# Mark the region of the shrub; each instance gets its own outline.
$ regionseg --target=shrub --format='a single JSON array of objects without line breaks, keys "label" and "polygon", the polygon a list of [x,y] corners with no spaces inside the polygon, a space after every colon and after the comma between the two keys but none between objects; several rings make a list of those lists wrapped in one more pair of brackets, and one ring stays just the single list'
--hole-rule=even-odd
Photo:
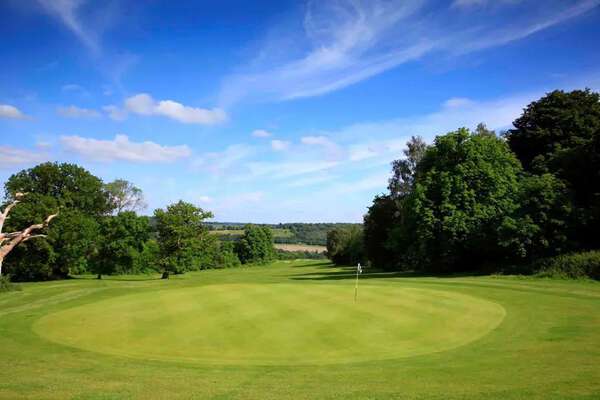
[{"label": "shrub", "polygon": [[561,255],[541,260],[536,263],[537,276],[542,276],[571,278],[588,278],[600,280],[600,251],[583,252]]},{"label": "shrub", "polygon": [[0,292],[6,292],[10,291],[21,290],[21,287],[16,285],[12,283],[8,277],[9,276],[0,276]]}]

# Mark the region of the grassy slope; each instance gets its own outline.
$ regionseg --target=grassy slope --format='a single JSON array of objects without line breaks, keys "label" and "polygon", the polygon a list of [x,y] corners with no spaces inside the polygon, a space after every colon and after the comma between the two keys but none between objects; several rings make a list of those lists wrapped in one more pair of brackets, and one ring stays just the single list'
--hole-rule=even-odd
[{"label": "grassy slope", "polygon": [[[44,336],[61,329],[69,335],[82,334],[70,331],[74,322],[56,325],[44,332],[44,322],[77,309],[72,307],[90,305],[90,318],[105,318],[105,325],[116,325],[116,318],[124,314],[118,306],[103,316],[98,300],[118,304],[116,296],[142,297],[153,311],[160,296],[181,296],[189,301],[190,293],[207,294],[225,285],[238,285],[256,293],[263,292],[252,304],[260,304],[259,310],[268,310],[269,301],[285,318],[287,301],[289,307],[300,307],[297,295],[305,290],[312,294],[340,296],[353,290],[353,273],[314,262],[280,263],[267,267],[193,273],[167,281],[138,277],[117,277],[101,281],[86,279],[23,285],[23,291],[0,294],[0,398],[68,398],[91,399],[127,398],[250,398],[263,399],[296,398],[346,398],[531,399],[591,399],[600,397],[600,285],[592,282],[483,277],[465,278],[409,278],[366,274],[361,277],[360,312],[390,313],[390,307],[403,307],[409,299],[385,300],[386,296],[378,296],[379,300],[392,303],[369,307],[367,301],[376,299],[378,293],[409,293],[426,290],[445,291],[450,298],[474,297],[500,305],[507,312],[500,325],[484,336],[454,349],[409,357],[359,362],[346,362],[330,365],[314,358],[320,351],[306,352],[318,365],[251,365],[243,358],[230,365],[204,365],[200,362],[151,361],[82,350],[43,339],[32,327]],[[327,300],[314,299],[305,304],[320,313],[327,313]],[[291,343],[307,341],[299,332],[311,329],[315,324],[304,321]],[[388,340],[395,340],[389,351],[402,356],[402,344],[393,336]],[[443,326],[433,331],[460,335],[448,322]],[[127,348],[111,338],[100,337],[97,344],[115,343],[115,347]],[[224,325],[227,317],[209,313]],[[271,360],[281,361],[282,354],[270,353]],[[370,320],[370,330],[379,325],[378,318]],[[351,354],[346,351],[335,356],[338,361]],[[108,335],[100,323],[96,328],[99,334]],[[154,346],[173,346],[165,339]],[[233,341],[237,335],[231,334],[220,340]],[[323,350],[323,344],[318,341],[312,344]],[[274,315],[259,317],[276,320]],[[236,352],[248,351],[242,345]],[[210,335],[210,324],[204,327]],[[390,317],[381,314],[382,321]]]}]

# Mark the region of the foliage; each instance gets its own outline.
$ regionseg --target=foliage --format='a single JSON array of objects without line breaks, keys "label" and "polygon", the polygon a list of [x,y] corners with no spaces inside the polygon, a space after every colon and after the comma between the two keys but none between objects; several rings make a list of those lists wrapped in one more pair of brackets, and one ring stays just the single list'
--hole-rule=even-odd
[{"label": "foliage", "polygon": [[514,213],[505,217],[500,227],[500,245],[510,250],[515,262],[530,262],[535,259],[565,252],[571,245],[568,240],[568,223],[572,209],[567,189],[564,183],[551,174],[531,175],[526,174],[520,180],[517,199],[518,207]]},{"label": "foliage", "polygon": [[142,244],[142,250],[134,260],[133,272],[134,271],[143,273],[147,273],[160,270],[160,247],[158,243],[155,239],[150,239],[143,243]]},{"label": "foliage", "polygon": [[19,291],[23,289],[19,286],[12,283],[7,275],[3,275],[1,276],[0,277],[0,293],[4,292],[13,291]]},{"label": "foliage", "polygon": [[85,272],[91,267],[92,261],[97,252],[97,245],[102,241],[99,237],[100,231],[100,227],[97,221],[93,218],[76,209],[64,209],[53,221],[48,230],[48,241],[52,248],[55,255],[53,266],[55,273],[59,271],[61,276],[65,276],[69,274],[80,274]]},{"label": "foliage", "polygon": [[559,255],[551,258],[541,259],[535,263],[535,268],[538,269],[538,275],[543,276],[573,278],[588,278],[600,280],[600,251],[583,252]]},{"label": "foliage", "polygon": [[388,189],[393,199],[403,198],[412,192],[417,166],[427,150],[427,145],[421,137],[413,135],[407,143],[407,148],[403,151],[405,158],[396,160],[392,162],[392,176],[389,180]]},{"label": "foliage", "polygon": [[49,215],[59,211],[59,215],[49,226],[47,239],[40,238],[23,243],[13,250],[6,260],[6,269],[17,280],[42,280],[66,277],[70,273],[80,273],[88,267],[90,255],[93,255],[97,238],[97,225],[96,220],[110,209],[107,196],[103,189],[102,181],[84,169],[73,164],[44,163],[30,169],[21,171],[11,176],[5,184],[5,192],[7,199],[12,199],[17,192],[27,192],[20,204],[12,210],[4,231],[15,231],[32,224],[41,222]]},{"label": "foliage", "polygon": [[236,251],[235,247],[235,243],[230,241],[225,241],[221,242],[218,242],[218,247],[216,252],[215,263],[214,268],[229,268],[241,266],[241,262]]},{"label": "foliage", "polygon": [[510,130],[507,134],[507,139],[511,148],[521,161],[526,171],[536,174],[551,173],[564,182],[573,200],[574,213],[576,218],[572,227],[573,239],[583,248],[600,248],[600,237],[597,233],[597,228],[600,224],[600,94],[585,90],[576,90],[569,93],[557,90],[528,105],[522,116],[514,122],[515,129]]},{"label": "foliage", "polygon": [[106,184],[105,183],[104,188],[107,193],[109,203],[116,214],[120,213],[124,211],[140,211],[146,208],[147,206],[144,199],[142,190],[130,182],[122,179],[118,179],[114,181]]},{"label": "foliage", "polygon": [[273,239],[271,231],[268,227],[252,225],[246,225],[244,228],[244,234],[236,244],[236,252],[242,264],[253,263],[264,263],[274,259],[274,254]]},{"label": "foliage", "polygon": [[88,215],[100,215],[109,211],[111,207],[106,193],[103,189],[102,181],[83,168],[74,164],[62,163],[52,163],[48,162],[17,173],[11,176],[5,184],[5,197],[12,198],[15,193],[20,192],[28,193],[25,199],[27,203],[48,201],[47,197],[53,199],[62,208],[78,210]]},{"label": "foliage", "polygon": [[307,251],[289,251],[280,249],[276,249],[275,258],[279,260],[285,260],[308,259],[327,259],[326,254],[321,252]]},{"label": "foliage", "polygon": [[115,216],[106,216],[101,221],[101,240],[98,246],[98,250],[96,260],[91,269],[92,272],[96,273],[99,277],[103,274],[112,274],[137,273],[142,272],[138,260],[144,248],[145,243],[149,240],[149,223],[147,217],[140,217],[131,211],[126,211],[120,213]]},{"label": "foliage", "polygon": [[353,265],[359,262],[365,262],[365,256],[363,236],[363,229],[354,225],[349,227],[335,229],[327,233],[327,255],[335,264],[342,265]]},{"label": "foliage", "polygon": [[180,201],[174,204],[167,206],[166,210],[160,209],[155,210],[154,214],[158,236],[162,269],[168,273],[182,273],[189,270],[202,269],[202,259],[210,245],[217,239],[209,235],[207,230],[203,225],[204,220],[212,217],[212,213],[203,210],[190,203]]},{"label": "foliage", "polygon": [[502,256],[498,245],[499,241],[497,229],[506,215],[512,214],[518,207],[515,196],[518,191],[518,177],[522,167],[503,141],[493,136],[472,134],[468,129],[463,128],[436,138],[434,145],[427,150],[418,167],[415,189],[408,200],[415,236],[413,247],[422,268],[447,272],[455,269],[470,270],[484,263],[496,261]]},{"label": "foliage", "polygon": [[364,241],[365,255],[371,263],[379,268],[386,269],[393,269],[397,267],[397,255],[393,248],[391,248],[388,239],[398,217],[397,213],[396,203],[391,195],[383,195],[375,197],[372,204],[364,218]]}]

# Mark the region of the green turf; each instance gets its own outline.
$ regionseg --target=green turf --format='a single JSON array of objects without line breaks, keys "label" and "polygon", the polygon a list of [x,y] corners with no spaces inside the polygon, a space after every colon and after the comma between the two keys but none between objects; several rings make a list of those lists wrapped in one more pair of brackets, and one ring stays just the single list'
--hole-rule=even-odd
[{"label": "green turf", "polygon": [[600,399],[600,285],[595,282],[506,277],[414,278],[382,274],[362,274],[357,304],[353,303],[354,285],[352,270],[331,267],[320,261],[278,262],[270,266],[192,273],[165,281],[152,276],[114,277],[100,281],[87,277],[68,281],[26,284],[20,292],[0,293],[0,398],[89,399],[144,398],[179,399],[200,398],[279,399],[284,398],[459,399]]}]

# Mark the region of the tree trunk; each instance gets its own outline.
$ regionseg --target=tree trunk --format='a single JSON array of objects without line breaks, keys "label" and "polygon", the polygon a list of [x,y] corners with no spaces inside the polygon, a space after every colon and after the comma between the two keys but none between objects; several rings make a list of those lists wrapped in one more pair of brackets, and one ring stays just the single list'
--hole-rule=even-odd
[{"label": "tree trunk", "polygon": [[101,280],[102,279],[102,275],[100,274],[98,274],[97,277],[97,279]]},{"label": "tree trunk", "polygon": [[164,271],[162,275],[162,278],[160,279],[169,279],[169,273],[168,271]]}]

